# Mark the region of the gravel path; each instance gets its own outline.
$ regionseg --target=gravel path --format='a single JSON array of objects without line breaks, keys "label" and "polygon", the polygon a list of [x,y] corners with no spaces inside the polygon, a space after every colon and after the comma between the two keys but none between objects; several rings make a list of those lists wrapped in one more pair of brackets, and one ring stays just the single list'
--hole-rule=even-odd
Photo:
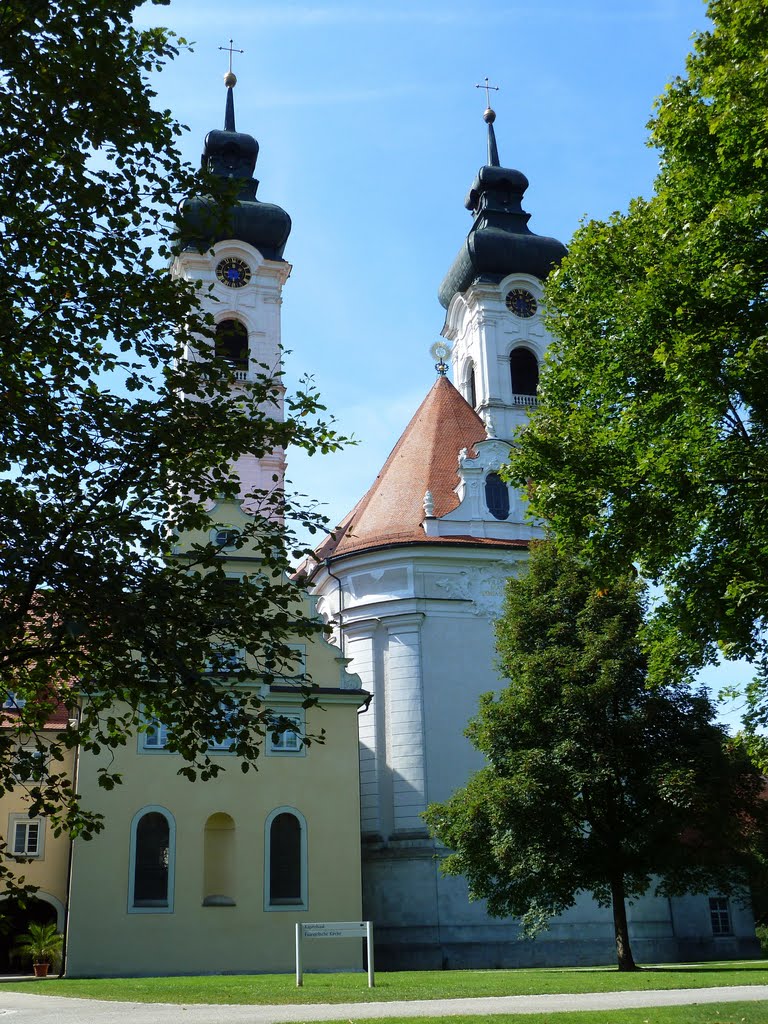
[{"label": "gravel path", "polygon": [[51,997],[0,990],[0,1024],[69,1024],[217,1024],[280,1024],[284,1022],[339,1020],[353,1024],[358,1020],[398,1016],[486,1015],[600,1009],[617,1009],[652,1006],[768,1000],[768,985],[690,989],[499,997],[371,1003],[319,1004],[269,1006],[215,1005],[179,1005],[113,1002]]}]

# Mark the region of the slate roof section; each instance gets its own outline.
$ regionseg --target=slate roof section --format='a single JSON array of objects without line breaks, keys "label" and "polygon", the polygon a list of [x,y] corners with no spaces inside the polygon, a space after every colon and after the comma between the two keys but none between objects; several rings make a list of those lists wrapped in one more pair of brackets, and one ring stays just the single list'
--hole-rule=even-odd
[{"label": "slate roof section", "polygon": [[178,207],[182,240],[186,249],[208,250],[216,241],[233,238],[252,244],[268,260],[280,261],[291,230],[291,217],[279,206],[255,199],[259,181],[253,177],[260,146],[252,135],[235,131],[233,88],[236,79],[231,75],[228,83],[224,130],[212,130],[206,135],[201,167],[231,184],[236,191],[236,201],[228,206],[209,196],[191,196],[182,200]]},{"label": "slate roof section", "polygon": [[316,549],[315,556],[318,561],[373,548],[415,544],[471,544],[511,547],[510,541],[472,537],[427,537],[421,526],[424,519],[423,501],[426,490],[430,490],[434,500],[434,516],[440,518],[455,509],[459,503],[455,490],[458,483],[458,453],[465,447],[470,457],[477,457],[473,445],[487,437],[483,421],[446,377],[440,376],[407,426],[369,490],[329,537]]}]

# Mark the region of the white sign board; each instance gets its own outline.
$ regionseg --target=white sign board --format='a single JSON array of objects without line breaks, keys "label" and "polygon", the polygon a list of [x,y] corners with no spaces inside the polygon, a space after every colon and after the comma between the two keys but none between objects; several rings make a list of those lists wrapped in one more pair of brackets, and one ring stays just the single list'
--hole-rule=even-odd
[{"label": "white sign board", "polygon": [[368,967],[368,984],[370,988],[374,987],[374,955],[373,944],[372,922],[311,922],[305,923],[295,922],[296,975],[296,987],[302,987],[303,981],[302,944],[302,938],[354,938],[366,940]]},{"label": "white sign board", "polygon": [[366,922],[318,922],[316,923],[305,923],[301,924],[303,937],[308,938],[366,938]]}]

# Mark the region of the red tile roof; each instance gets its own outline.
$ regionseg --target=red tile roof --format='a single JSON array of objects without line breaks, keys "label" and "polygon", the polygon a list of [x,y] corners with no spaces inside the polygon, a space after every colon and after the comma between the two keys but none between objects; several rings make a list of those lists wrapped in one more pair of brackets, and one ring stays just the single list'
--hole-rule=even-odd
[{"label": "red tile roof", "polygon": [[443,516],[457,507],[459,502],[455,489],[459,481],[457,468],[459,450],[466,448],[470,457],[476,457],[473,444],[486,438],[484,422],[445,376],[437,380],[401,436],[370,489],[334,531],[315,551],[318,560],[376,547],[418,543],[478,544],[500,546],[525,546],[524,542],[512,543],[508,541],[471,537],[427,537],[421,527],[424,517],[423,501],[427,489],[433,494],[435,518]]},{"label": "red tile roof", "polygon": [[[41,727],[42,731],[62,731],[66,728],[68,720],[71,716],[70,710],[63,704],[59,704],[45,721]],[[17,726],[19,721],[19,711],[12,709],[0,709],[0,728],[9,728],[13,726]]]}]

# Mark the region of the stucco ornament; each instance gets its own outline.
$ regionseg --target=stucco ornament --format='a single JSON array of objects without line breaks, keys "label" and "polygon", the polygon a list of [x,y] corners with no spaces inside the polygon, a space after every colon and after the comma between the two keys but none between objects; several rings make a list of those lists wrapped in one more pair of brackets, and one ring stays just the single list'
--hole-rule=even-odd
[{"label": "stucco ornament", "polygon": [[496,619],[501,615],[503,606],[505,586],[510,571],[499,562],[485,569],[477,571],[474,590],[474,614]]},{"label": "stucco ornament", "polygon": [[472,602],[472,614],[489,618],[498,618],[502,611],[506,581],[509,576],[509,568],[500,563],[494,563],[488,567],[463,570],[459,573],[444,577],[436,581],[435,586],[445,592],[448,597],[460,600],[468,600]]},{"label": "stucco ornament", "polygon": [[460,573],[449,576],[439,579],[435,582],[436,587],[444,591],[449,598],[464,600],[471,600],[470,573],[463,569]]}]

